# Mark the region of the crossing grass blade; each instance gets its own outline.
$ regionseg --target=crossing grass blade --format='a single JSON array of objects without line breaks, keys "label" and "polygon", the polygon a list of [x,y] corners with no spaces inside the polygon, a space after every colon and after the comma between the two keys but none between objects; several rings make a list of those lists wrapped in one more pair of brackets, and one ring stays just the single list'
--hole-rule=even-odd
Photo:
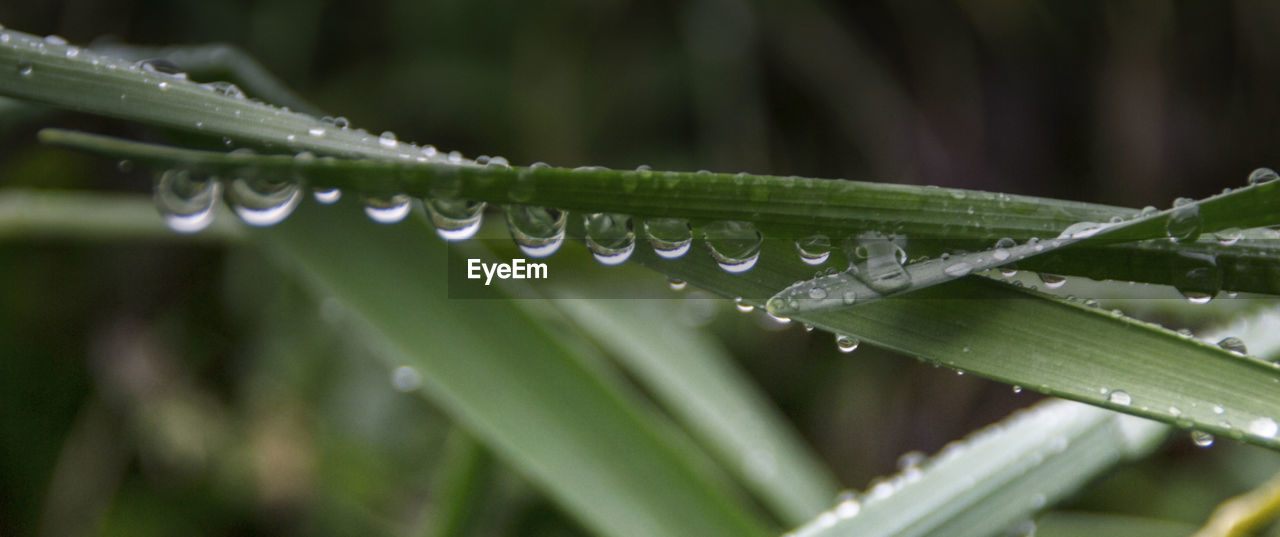
[{"label": "crossing grass blade", "polygon": [[[989,251],[997,238],[1053,237],[1074,222],[1112,215],[1138,216],[1137,211],[1054,200],[887,184],[752,176],[754,190],[744,189],[745,178],[720,174],[684,174],[672,172],[625,172],[598,169],[574,170],[393,162],[368,159],[296,159],[288,155],[246,155],[175,148],[48,128],[40,136],[47,142],[160,168],[178,167],[227,176],[251,174],[304,179],[314,186],[335,187],[373,195],[404,193],[505,203],[517,198],[523,203],[593,212],[619,212],[639,216],[688,217],[694,225],[734,217],[753,222],[769,241],[792,244],[795,238],[828,234],[836,244],[856,230],[895,229],[909,236],[911,256],[936,257],[956,251]],[[1280,294],[1280,280],[1273,272],[1280,255],[1280,235],[1268,229],[1240,231],[1241,238],[1225,244],[1207,232],[1235,227],[1267,225],[1276,219],[1268,204],[1280,191],[1280,181],[1216,196],[1183,209],[1199,209],[1204,238],[1173,244],[1166,239],[1133,241],[1163,234],[1173,210],[1120,225],[1124,233],[1093,236],[1070,246],[1070,254],[1061,254],[1049,239],[1038,248],[1000,262],[971,253],[975,267],[986,268],[1003,264],[1057,274],[1186,286],[1189,272],[1209,265],[1218,273],[1213,287],[1225,290]],[[761,192],[776,203],[750,203],[753,192]],[[935,283],[949,279],[936,259]],[[846,257],[836,248],[830,263],[837,266]],[[814,211],[829,213],[825,220],[810,215]],[[983,217],[966,214],[976,206]],[[806,268],[797,260],[793,264],[797,270]]]},{"label": "crossing grass blade", "polygon": [[790,533],[790,537],[829,537],[851,535],[862,537],[921,537],[931,535],[974,537],[996,535],[1067,495],[1105,469],[1126,459],[1144,455],[1165,435],[1166,427],[1151,422],[1068,401],[1048,400],[944,448],[937,456],[869,489],[860,499],[849,499]]},{"label": "crossing grass blade", "polygon": [[284,224],[254,234],[291,270],[299,272],[323,296],[333,296],[347,307],[367,335],[392,363],[412,365],[422,373],[425,393],[494,452],[536,484],[587,527],[601,535],[765,535],[768,530],[703,454],[612,377],[601,374],[580,346],[565,344],[532,318],[503,300],[449,300],[442,269],[445,247],[421,221],[383,228],[360,217],[358,210],[323,211],[307,205]]},{"label": "crossing grass blade", "polygon": [[723,348],[710,337],[674,319],[670,301],[558,298],[552,303],[642,382],[719,460],[786,523],[795,525],[809,519],[827,507],[838,491],[836,482],[818,458],[807,449],[764,395],[735,366]]}]

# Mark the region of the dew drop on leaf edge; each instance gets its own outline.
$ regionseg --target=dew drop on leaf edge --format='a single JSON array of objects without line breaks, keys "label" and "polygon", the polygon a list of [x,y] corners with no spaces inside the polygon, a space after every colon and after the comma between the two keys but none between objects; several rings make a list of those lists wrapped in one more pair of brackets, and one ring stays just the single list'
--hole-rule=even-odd
[{"label": "dew drop on leaf edge", "polygon": [[202,176],[194,177],[192,172],[176,169],[170,169],[158,174],[155,182],[153,198],[157,208],[169,228],[178,233],[189,234],[199,232],[212,224],[216,206],[221,196],[221,182],[215,177]]}]

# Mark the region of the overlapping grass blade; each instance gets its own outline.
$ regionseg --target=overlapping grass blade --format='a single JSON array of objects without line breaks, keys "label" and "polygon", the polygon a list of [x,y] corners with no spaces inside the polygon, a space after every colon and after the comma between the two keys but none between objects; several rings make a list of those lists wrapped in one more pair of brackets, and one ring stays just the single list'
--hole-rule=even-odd
[{"label": "overlapping grass blade", "polygon": [[[165,147],[76,132],[47,129],[40,134],[44,141],[161,168],[184,167],[225,175],[255,174],[304,178],[312,184],[374,194],[407,193],[422,196],[448,195],[498,203],[510,202],[518,190],[524,203],[595,212],[616,212],[663,217],[683,216],[702,223],[722,218],[743,218],[755,222],[770,240],[827,233],[837,237],[852,230],[912,228],[917,234],[911,245],[912,256],[930,256],[963,249],[989,250],[996,237],[1034,237],[1046,232],[1052,237],[1073,222],[1072,213],[1098,216],[1118,212],[1134,217],[1137,211],[1037,198],[1017,198],[1022,205],[1014,204],[1009,196],[959,191],[945,191],[973,197],[968,205],[954,206],[954,196],[934,188],[841,181],[752,177],[758,187],[781,204],[744,204],[753,194],[735,183],[746,179],[720,174],[695,174],[466,166],[342,159],[297,160],[287,155],[243,155]],[[976,263],[984,268],[1005,263],[1061,274],[1175,285],[1184,284],[1186,273],[1212,258],[1221,270],[1221,289],[1280,294],[1280,278],[1275,277],[1275,260],[1280,257],[1280,242],[1264,231],[1244,233],[1245,240],[1225,245],[1210,236],[1169,246],[1167,240],[1114,243],[1164,234],[1171,210],[1123,226],[1125,236],[1099,236],[1072,246],[1072,255],[1056,255],[1049,239],[1039,247],[1024,245],[1028,255]],[[1280,189],[1280,185],[1269,183],[1203,200],[1202,228],[1208,231],[1232,227],[1264,225],[1274,219],[1266,204]],[[801,226],[806,200],[817,210],[834,211],[827,220],[810,220],[808,228]],[[776,198],[793,194],[798,180],[826,193],[814,197],[812,192],[785,201]],[[971,216],[945,213],[961,211],[981,207],[986,227],[971,228]],[[953,279],[935,259],[939,281]],[[911,212],[882,210],[894,205],[916,207]],[[847,221],[837,217],[840,211],[852,215]],[[1040,211],[1036,218],[1026,217],[1028,212]]]},{"label": "overlapping grass blade", "polygon": [[422,374],[425,392],[472,433],[561,504],[587,527],[602,535],[762,535],[764,528],[701,453],[613,378],[600,373],[580,347],[565,344],[536,321],[504,300],[448,300],[443,265],[445,247],[422,222],[389,227],[377,226],[358,216],[359,211],[323,211],[305,205],[290,221],[260,233],[268,248],[315,285],[318,292],[338,298],[393,363],[415,366]]},{"label": "overlapping grass blade", "polygon": [[871,488],[861,499],[849,499],[788,535],[795,537],[820,537],[854,535],[861,537],[916,537],[941,534],[956,537],[983,537],[998,534],[1068,494],[1100,472],[1125,459],[1144,455],[1165,435],[1165,426],[1068,401],[1048,400],[945,448],[935,457]]},{"label": "overlapping grass blade", "polygon": [[826,508],[837,491],[836,482],[816,457],[806,449],[764,395],[736,369],[723,348],[708,336],[674,320],[668,301],[646,300],[557,299],[552,302],[654,392],[656,397],[700,439],[703,444],[788,524],[799,524]]},{"label": "overlapping grass blade", "polygon": [[[792,318],[840,334],[847,334],[877,346],[1014,385],[1186,427],[1195,428],[1278,449],[1280,445],[1270,424],[1280,419],[1280,366],[1231,352],[1138,320],[982,277],[970,277],[904,295],[837,310],[801,314]],[[727,275],[707,256],[689,256],[672,262],[638,250],[636,260],[672,276],[728,297],[759,297],[797,278],[806,269],[789,264],[787,246],[765,243],[759,264],[745,276]]]}]

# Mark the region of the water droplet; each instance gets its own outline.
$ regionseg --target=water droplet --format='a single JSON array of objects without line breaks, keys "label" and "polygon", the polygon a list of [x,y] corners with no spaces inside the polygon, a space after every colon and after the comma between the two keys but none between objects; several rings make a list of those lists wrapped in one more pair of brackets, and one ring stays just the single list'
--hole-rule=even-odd
[{"label": "water droplet", "polygon": [[481,226],[483,213],[486,206],[486,202],[471,202],[464,200],[449,198],[424,198],[424,205],[438,236],[447,241],[454,242],[467,240],[475,236]]},{"label": "water droplet", "polygon": [[962,261],[949,265],[943,269],[945,274],[955,277],[961,277],[969,274],[973,268],[971,264]]},{"label": "water droplet", "polygon": [[817,234],[797,240],[795,244],[801,260],[805,263],[813,266],[820,265],[826,262],[830,256],[831,246],[831,240],[825,235]]},{"label": "water droplet", "polygon": [[713,257],[722,270],[731,273],[743,273],[754,267],[758,260],[763,238],[751,222],[726,220],[713,222],[702,229],[707,245]]},{"label": "water droplet", "polygon": [[398,144],[396,136],[392,131],[384,131],[379,137],[379,145],[388,148],[395,148]]},{"label": "water droplet", "polygon": [[[337,128],[342,130],[346,130],[350,128],[350,122],[346,117],[340,116],[334,117],[326,116],[321,118],[321,121],[332,124]],[[432,149],[434,153],[434,147]]]},{"label": "water droplet", "polygon": [[911,276],[903,267],[906,257],[905,251],[894,242],[879,234],[871,233],[858,238],[854,256],[857,261],[853,275],[873,290],[882,294],[887,294],[911,287]]},{"label": "water droplet", "polygon": [[274,225],[286,219],[296,208],[303,197],[302,188],[297,181],[280,181],[259,177],[237,177],[231,181],[227,193],[230,204],[237,215],[247,224],[257,227],[265,227]]},{"label": "water droplet", "polygon": [[376,223],[385,224],[393,224],[404,220],[410,212],[412,199],[408,196],[403,194],[398,194],[388,197],[363,197],[364,209],[367,216]]},{"label": "water droplet", "polygon": [[117,162],[117,170],[123,173],[129,173],[134,170],[134,166],[133,162],[127,159],[122,159]]},{"label": "water droplet", "polygon": [[1225,246],[1230,246],[1235,244],[1242,238],[1243,234],[1241,228],[1232,227],[1220,230],[1213,234],[1217,238],[1219,243]]},{"label": "water droplet", "polygon": [[1222,272],[1216,265],[1216,259],[1204,254],[1184,253],[1179,256],[1180,261],[1186,263],[1187,267],[1175,267],[1175,277],[1173,285],[1188,301],[1194,304],[1204,304],[1209,302],[1221,289],[1223,277]]},{"label": "water droplet", "polygon": [[1215,440],[1214,436],[1209,433],[1197,430],[1190,431],[1190,439],[1196,447],[1206,448],[1212,446]]},{"label": "water droplet", "polygon": [[326,133],[326,129],[322,127],[317,126],[312,128],[308,129],[308,134],[314,137],[323,137]]},{"label": "water droplet", "polygon": [[408,366],[400,366],[393,371],[392,378],[392,383],[395,389],[402,392],[410,392],[420,388],[422,381],[420,373],[412,367]]},{"label": "water droplet", "polygon": [[1271,182],[1275,180],[1279,177],[1275,171],[1269,168],[1263,167],[1252,171],[1248,177],[1248,184],[1253,185],[1261,184]]},{"label": "water droplet", "polygon": [[64,46],[68,43],[66,39],[60,36],[51,34],[44,37],[43,39],[46,44],[56,46]]},{"label": "water droplet", "polygon": [[651,218],[645,220],[644,229],[655,254],[665,259],[676,259],[681,257],[689,251],[692,243],[692,233],[687,220],[676,218]]},{"label": "water droplet", "polygon": [[134,63],[133,67],[142,71],[167,76],[174,78],[186,79],[187,76],[178,65],[171,61],[163,58],[141,60]]},{"label": "water droplet", "polygon": [[1019,394],[1023,391],[1023,387],[1019,385],[1013,385],[1011,389],[1014,394]]},{"label": "water droplet", "polygon": [[631,255],[635,247],[635,239],[630,217],[624,214],[610,213],[595,213],[584,217],[585,241],[595,258],[601,263],[607,265],[616,265],[625,262]]},{"label": "water droplet", "polygon": [[1131,396],[1122,390],[1113,390],[1108,395],[1108,402],[1118,405],[1127,406],[1131,404],[1132,400]]},{"label": "water droplet", "polygon": [[550,256],[556,252],[564,241],[567,218],[567,213],[554,208],[517,205],[506,207],[506,215],[509,229],[513,239],[527,256],[538,258]]},{"label": "water droplet", "polygon": [[1278,432],[1280,432],[1280,427],[1275,420],[1269,417],[1258,417],[1251,421],[1248,426],[1249,433],[1256,436],[1269,439],[1275,438]]},{"label": "water droplet", "polygon": [[668,286],[674,291],[679,291],[685,289],[687,286],[687,282],[677,279],[672,278],[668,278]]},{"label": "water droplet", "polygon": [[833,512],[839,519],[849,519],[858,515],[861,509],[861,504],[855,494],[839,500]]},{"label": "water droplet", "polygon": [[1068,279],[1064,276],[1047,273],[1038,273],[1038,277],[1044,284],[1047,289],[1055,289],[1063,287]]},{"label": "water droplet", "polygon": [[1233,336],[1229,336],[1221,339],[1217,344],[1220,348],[1239,355],[1247,355],[1248,353],[1245,343],[1240,338]]},{"label": "water droplet", "polygon": [[24,61],[19,61],[17,64],[17,72],[20,76],[25,77],[29,77],[34,73],[34,68],[32,64],[28,62]]},{"label": "water droplet", "polygon": [[331,188],[329,189],[315,189],[313,192],[313,196],[316,201],[322,204],[333,204],[340,200],[342,193],[340,189],[336,188]]},{"label": "water droplet", "polygon": [[1221,415],[1225,413],[1225,408],[1220,405],[1214,405],[1212,408],[1213,413],[1217,415]]},{"label": "water droplet", "polygon": [[1094,235],[1108,226],[1096,222],[1086,221],[1080,221],[1069,226],[1061,232],[1057,238],[1061,239],[1072,238],[1085,238]]},{"label": "water droplet", "polygon": [[1166,235],[1174,242],[1188,242],[1195,241],[1201,233],[1203,222],[1198,205],[1187,198],[1178,198],[1174,204],[1175,209],[1170,216],[1166,224]]},{"label": "water droplet", "polygon": [[238,99],[245,99],[245,94],[238,86],[232,83],[224,81],[215,81],[204,85],[217,94]]},{"label": "water droplet", "polygon": [[857,349],[860,343],[861,342],[857,339],[848,335],[838,334],[835,339],[838,350],[843,353],[850,353]]},{"label": "water droplet", "polygon": [[207,228],[213,221],[215,208],[221,194],[221,183],[216,177],[196,176],[185,170],[167,170],[156,177],[154,192],[154,201],[167,226],[178,233],[191,234]]},{"label": "water droplet", "polygon": [[910,469],[921,467],[927,459],[926,454],[920,451],[913,450],[905,453],[900,456],[897,461],[897,467],[899,471],[904,472]]},{"label": "water droplet", "polygon": [[745,303],[742,297],[737,297],[734,299],[734,303],[737,310],[743,313],[748,313],[754,310],[754,306],[750,304]]}]

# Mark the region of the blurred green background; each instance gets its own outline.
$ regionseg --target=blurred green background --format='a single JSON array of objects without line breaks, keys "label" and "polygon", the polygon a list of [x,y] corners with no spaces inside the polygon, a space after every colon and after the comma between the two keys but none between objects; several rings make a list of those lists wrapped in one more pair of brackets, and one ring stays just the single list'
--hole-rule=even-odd
[{"label": "blurred green background", "polygon": [[[358,126],[469,155],[497,154],[517,163],[753,172],[961,187],[1133,206],[1167,206],[1177,196],[1201,197],[1242,183],[1251,168],[1280,165],[1280,4],[1263,2],[1059,2],[982,0],[952,3],[695,0],[685,2],[311,1],[49,1],[0,3],[0,24],[29,33],[56,33],[83,45],[108,34],[134,44],[232,43],[248,52],[308,100]],[[451,436],[448,420],[425,400],[395,390],[385,367],[337,330],[341,308],[312,298],[257,250],[205,244],[22,239],[0,245],[0,535],[346,534],[415,535],[430,523],[438,460]],[[848,487],[861,488],[908,450],[930,451],[1035,400],[1037,396],[865,347],[848,356],[837,353],[829,335],[775,325],[761,314],[742,315],[720,302],[696,318],[723,341]],[[1280,468],[1276,454],[1221,441],[1210,450],[1195,449],[1180,435],[1156,456],[1103,478],[1068,507],[1198,522],[1219,502]],[[142,139],[171,139],[150,127],[25,107],[0,115],[0,186],[147,192],[151,179],[143,172],[120,173],[111,162],[35,145],[37,128],[58,125]],[[577,535],[582,530],[500,465],[494,472],[476,535]],[[583,250],[567,248],[558,262],[587,263]],[[637,280],[661,286],[661,276],[636,270]]]}]

